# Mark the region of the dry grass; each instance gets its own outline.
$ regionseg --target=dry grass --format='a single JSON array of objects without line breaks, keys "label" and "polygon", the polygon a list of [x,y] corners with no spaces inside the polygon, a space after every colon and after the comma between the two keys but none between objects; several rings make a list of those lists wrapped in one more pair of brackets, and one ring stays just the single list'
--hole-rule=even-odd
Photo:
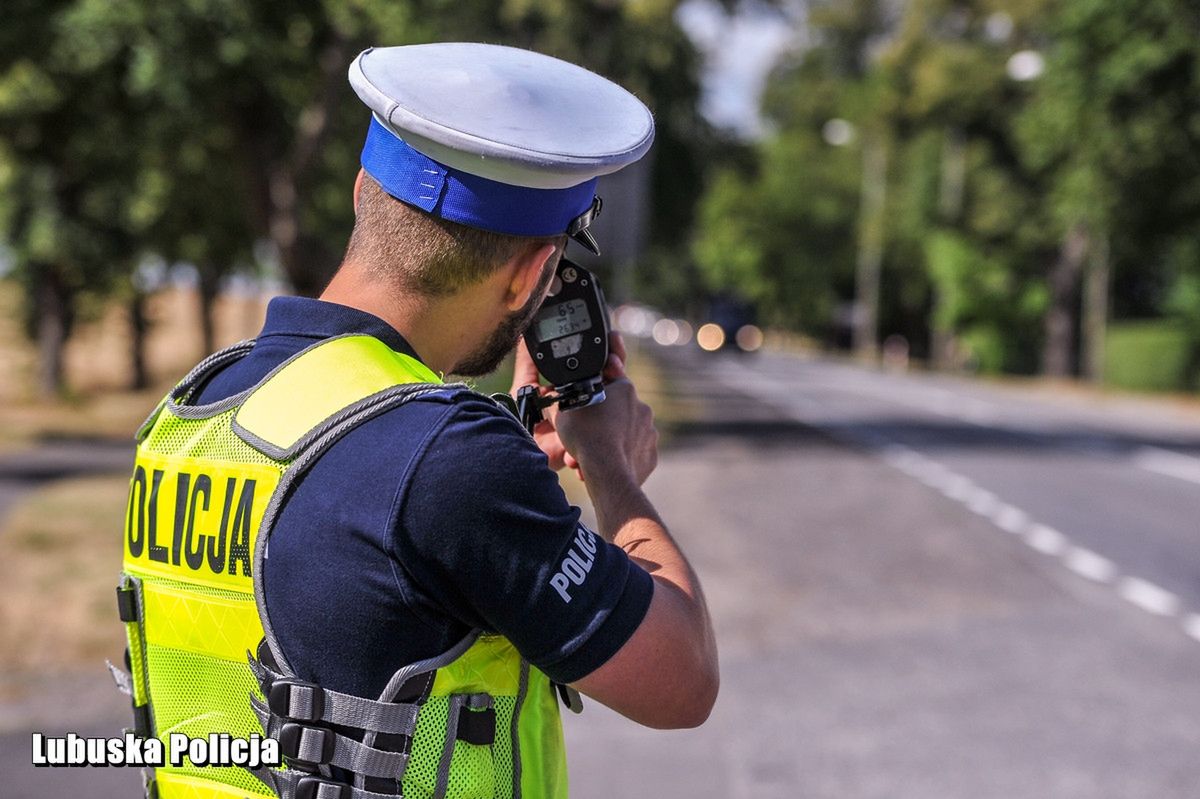
[{"label": "dry grass", "polygon": [[[0,451],[16,450],[45,438],[62,437],[128,438],[169,387],[206,353],[202,352],[198,305],[194,292],[177,288],[160,292],[149,300],[148,314],[151,324],[145,354],[153,385],[149,390],[133,392],[125,388],[131,383],[130,346],[126,309],[112,302],[91,314],[95,317],[80,323],[65,347],[65,367],[68,390],[66,397],[47,400],[37,394],[36,351],[20,329],[22,294],[12,281],[0,281]],[[215,307],[217,343],[221,347],[256,334],[266,309],[264,298],[227,296],[219,299]]]},{"label": "dry grass", "polygon": [[67,669],[80,665],[99,664],[105,657],[118,661],[124,645],[124,629],[116,617],[115,590],[122,556],[121,535],[128,482],[128,476],[105,476],[69,479],[57,482],[30,494],[7,518],[0,532],[0,663],[5,671],[29,673]]}]

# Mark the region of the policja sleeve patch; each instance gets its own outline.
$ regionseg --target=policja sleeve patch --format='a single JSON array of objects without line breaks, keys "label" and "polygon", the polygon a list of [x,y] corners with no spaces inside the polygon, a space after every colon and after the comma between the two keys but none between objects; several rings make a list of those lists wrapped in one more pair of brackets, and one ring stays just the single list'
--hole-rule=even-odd
[{"label": "policja sleeve patch", "polygon": [[594,533],[583,524],[579,522],[576,535],[561,562],[559,568],[550,580],[550,584],[557,592],[564,602],[569,604],[572,598],[570,592],[571,587],[582,585],[594,563],[598,545]]}]

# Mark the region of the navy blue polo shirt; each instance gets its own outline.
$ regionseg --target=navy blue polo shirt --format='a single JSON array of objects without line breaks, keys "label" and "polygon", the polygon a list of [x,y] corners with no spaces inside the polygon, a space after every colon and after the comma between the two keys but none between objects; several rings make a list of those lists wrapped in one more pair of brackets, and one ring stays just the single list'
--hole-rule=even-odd
[{"label": "navy blue polo shirt", "polygon": [[[626,642],[643,619],[653,593],[653,580],[618,547],[592,535],[579,521],[579,510],[569,504],[547,459],[511,414],[476,394],[448,391],[397,407],[361,425],[331,447],[300,480],[273,530],[262,577],[267,608],[279,642],[297,675],[338,691],[377,697],[395,671],[405,665],[443,653],[475,628],[505,635],[528,660],[558,682],[573,682],[601,666]],[[252,351],[214,376],[200,390],[197,402],[212,403],[251,387],[286,359],[325,338],[346,334],[373,335],[395,350],[419,358],[398,332],[376,316],[344,306],[310,299],[288,297],[271,300],[263,328]]]}]

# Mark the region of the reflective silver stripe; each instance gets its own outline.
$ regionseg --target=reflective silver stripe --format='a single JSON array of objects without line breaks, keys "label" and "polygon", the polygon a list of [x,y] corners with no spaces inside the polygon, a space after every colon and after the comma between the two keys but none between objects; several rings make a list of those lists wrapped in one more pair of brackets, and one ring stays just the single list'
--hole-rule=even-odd
[{"label": "reflective silver stripe", "polygon": [[439,762],[436,786],[432,799],[445,799],[448,788],[448,782],[454,747],[457,737],[457,727],[459,718],[465,699],[465,695],[458,694],[450,696],[448,704],[448,715],[442,754]]},{"label": "reflective silver stripe", "polygon": [[[142,581],[138,578],[128,574],[122,574],[122,588],[133,588],[138,608],[138,617],[142,620],[134,623],[137,634],[137,645],[139,650],[141,669],[141,682],[145,690],[145,706],[148,710],[150,718],[150,733],[153,734],[156,728],[155,719],[155,712],[150,687],[148,657],[145,627],[145,611]],[[130,687],[135,687],[139,675],[130,673],[135,685]],[[136,699],[136,690],[132,696]]]},{"label": "reflective silver stripe", "polygon": [[519,726],[520,714],[528,691],[530,663],[522,657],[520,665],[519,685],[511,722],[511,729],[512,743],[511,750],[513,781],[513,799],[521,799],[521,767],[522,761],[520,753]]}]

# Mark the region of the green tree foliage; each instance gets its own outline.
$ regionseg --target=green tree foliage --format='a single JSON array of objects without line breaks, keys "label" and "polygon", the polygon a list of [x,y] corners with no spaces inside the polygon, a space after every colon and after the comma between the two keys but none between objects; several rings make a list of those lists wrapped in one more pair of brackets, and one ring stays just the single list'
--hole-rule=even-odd
[{"label": "green tree foliage", "polygon": [[851,294],[861,158],[855,148],[830,146],[822,134],[831,119],[844,119],[871,89],[854,81],[862,76],[863,49],[880,25],[878,10],[872,3],[857,3],[848,8],[829,6],[828,36],[795,63],[783,65],[770,84],[764,101],[764,116],[779,132],[759,145],[756,158],[719,169],[702,201],[693,252],[709,291],[736,294],[758,305],[766,322],[820,334],[830,327],[840,299]]},{"label": "green tree foliage", "polygon": [[[0,231],[34,299],[30,306],[48,341],[65,339],[78,293],[124,286],[134,299],[134,328],[141,329],[136,283],[129,279],[144,256],[192,264],[199,272],[202,301],[209,301],[230,269],[253,266],[265,250],[299,294],[317,294],[336,267],[352,222],[351,191],[368,114],[346,83],[346,69],[353,56],[364,47],[441,40],[470,40],[515,44],[570,59],[623,83],[650,104],[659,123],[652,177],[651,241],[668,260],[686,238],[711,136],[697,114],[697,54],[673,19],[678,0],[558,2],[413,0],[192,0],[164,3],[157,0],[14,0],[6,5],[0,41]],[[47,377],[47,389],[61,384],[61,368]],[[55,335],[45,320],[58,318]]]},{"label": "green tree foliage", "polygon": [[[782,298],[785,281],[802,281],[808,309],[788,320],[802,330],[826,336],[843,320],[831,311],[856,295],[849,281],[863,226],[860,153],[870,144],[887,149],[885,242],[880,334],[904,333],[917,353],[949,366],[972,365],[989,370],[1069,372],[1101,361],[1104,323],[1110,308],[1117,318],[1174,315],[1200,331],[1200,249],[1195,246],[1200,218],[1200,50],[1198,7],[1183,0],[911,0],[896,17],[893,4],[863,0],[817,4],[810,18],[812,46],[776,70],[765,107],[778,132],[759,146],[748,178],[717,180],[703,200],[704,215],[694,250],[710,282],[743,285],[782,321],[795,306]],[[859,136],[835,148],[821,138],[822,127],[837,119],[851,121]],[[1023,50],[1045,59],[1042,74],[1021,76],[1010,69],[1010,58]],[[790,240],[793,259],[812,265],[806,271],[773,254],[774,239]]]},{"label": "green tree foliage", "polygon": [[0,224],[18,274],[27,291],[27,326],[38,339],[41,352],[41,387],[46,394],[62,388],[62,349],[75,318],[78,298],[82,292],[104,292],[130,271],[139,253],[130,184],[136,173],[137,124],[146,109],[124,89],[133,55],[129,47],[114,37],[97,35],[94,19],[100,3],[8,3],[0,36]]}]

